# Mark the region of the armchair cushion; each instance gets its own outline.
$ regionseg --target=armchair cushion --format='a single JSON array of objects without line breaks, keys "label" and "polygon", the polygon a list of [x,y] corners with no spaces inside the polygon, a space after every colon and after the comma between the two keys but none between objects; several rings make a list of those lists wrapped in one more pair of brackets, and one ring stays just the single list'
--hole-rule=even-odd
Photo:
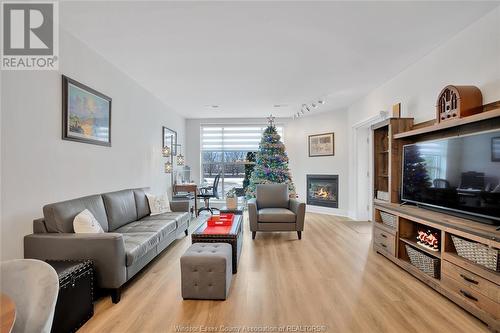
[{"label": "armchair cushion", "polygon": [[257,205],[258,209],[267,208],[288,208],[289,206],[288,186],[285,184],[260,184],[256,186],[256,193]]},{"label": "armchair cushion", "polygon": [[288,209],[284,208],[264,208],[258,210],[258,222],[271,223],[269,222],[280,223],[296,223],[296,214]]}]

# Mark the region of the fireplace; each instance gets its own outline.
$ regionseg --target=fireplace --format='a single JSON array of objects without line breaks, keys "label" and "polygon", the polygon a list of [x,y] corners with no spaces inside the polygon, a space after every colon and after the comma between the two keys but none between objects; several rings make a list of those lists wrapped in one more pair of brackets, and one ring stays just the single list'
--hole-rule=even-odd
[{"label": "fireplace", "polygon": [[312,205],[328,207],[333,208],[338,208],[338,175],[307,175],[307,204]]}]

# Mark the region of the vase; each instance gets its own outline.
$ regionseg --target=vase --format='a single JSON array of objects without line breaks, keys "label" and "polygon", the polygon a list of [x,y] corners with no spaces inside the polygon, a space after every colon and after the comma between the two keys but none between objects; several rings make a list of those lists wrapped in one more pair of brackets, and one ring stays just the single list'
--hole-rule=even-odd
[{"label": "vase", "polygon": [[226,203],[227,209],[232,210],[238,209],[237,208],[237,198],[235,197],[227,197],[226,199]]}]

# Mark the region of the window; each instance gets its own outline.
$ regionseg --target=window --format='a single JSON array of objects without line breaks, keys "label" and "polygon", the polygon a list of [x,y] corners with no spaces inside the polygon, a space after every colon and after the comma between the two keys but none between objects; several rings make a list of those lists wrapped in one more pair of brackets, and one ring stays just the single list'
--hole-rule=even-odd
[{"label": "window", "polygon": [[[207,185],[212,185],[215,177],[218,173],[222,176],[218,187],[219,197],[224,198],[225,194],[232,188],[242,188],[244,177],[246,156],[248,152],[257,152],[262,134],[267,125],[201,125],[201,180]],[[281,137],[283,137],[283,126],[277,126],[277,130]]]}]

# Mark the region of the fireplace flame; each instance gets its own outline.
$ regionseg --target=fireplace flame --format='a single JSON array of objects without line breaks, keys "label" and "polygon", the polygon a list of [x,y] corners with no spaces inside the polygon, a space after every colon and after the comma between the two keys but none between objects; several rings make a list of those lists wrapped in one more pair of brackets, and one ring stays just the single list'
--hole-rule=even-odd
[{"label": "fireplace flame", "polygon": [[324,189],[325,188],[320,188],[319,191],[316,191],[315,196],[320,198],[327,199],[331,196],[330,195],[329,192]]}]

